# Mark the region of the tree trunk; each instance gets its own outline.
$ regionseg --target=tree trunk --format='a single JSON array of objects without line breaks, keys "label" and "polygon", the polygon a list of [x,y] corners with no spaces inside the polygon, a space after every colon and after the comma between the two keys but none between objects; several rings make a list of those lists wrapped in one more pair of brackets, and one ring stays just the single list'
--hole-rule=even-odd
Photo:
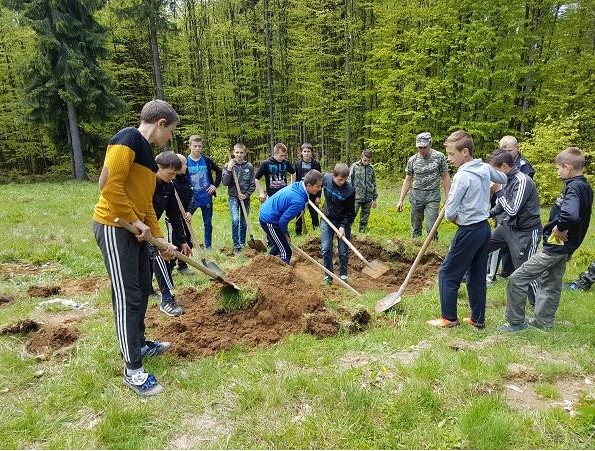
[{"label": "tree trunk", "polygon": [[74,179],[79,180],[89,180],[85,167],[81,146],[77,115],[74,105],[70,102],[66,102],[68,114],[68,124],[71,140],[72,154],[75,174],[74,175]]},{"label": "tree trunk", "polygon": [[156,88],[156,94],[158,99],[165,100],[163,79],[162,77],[160,60],[157,36],[156,24],[154,22],[154,17],[149,22],[150,45],[151,45],[153,64],[153,70]]},{"label": "tree trunk", "polygon": [[269,136],[270,148],[269,152],[272,152],[275,142],[274,132],[273,101],[272,86],[273,82],[272,77],[272,52],[269,13],[269,0],[263,0],[264,26],[266,53],[265,59],[266,61],[267,96],[269,123]]}]

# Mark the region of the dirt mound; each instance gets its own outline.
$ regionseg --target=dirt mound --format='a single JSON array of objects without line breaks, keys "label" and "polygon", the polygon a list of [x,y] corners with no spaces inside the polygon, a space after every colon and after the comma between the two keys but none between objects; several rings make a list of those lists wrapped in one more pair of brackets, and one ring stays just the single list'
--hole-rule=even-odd
[{"label": "dirt mound", "polygon": [[29,352],[36,355],[45,354],[61,349],[74,343],[80,337],[80,332],[76,328],[60,325],[47,325],[38,330],[29,340],[27,343],[26,348]]},{"label": "dirt mound", "polygon": [[330,317],[334,315],[324,308],[325,299],[319,285],[313,285],[302,278],[294,267],[283,264],[278,258],[260,254],[248,264],[227,274],[227,278],[233,281],[245,290],[256,292],[257,300],[254,306],[247,310],[224,313],[218,310],[218,302],[221,287],[217,284],[202,291],[186,288],[176,296],[185,309],[184,315],[178,319],[168,321],[153,308],[148,314],[148,325],[156,325],[156,334],[158,339],[174,342],[173,352],[181,356],[202,355],[210,355],[238,344],[250,346],[264,346],[277,342],[285,335],[307,331],[322,336],[327,336],[340,330],[338,320]]},{"label": "dirt mound", "polygon": [[0,305],[9,303],[13,301],[15,299],[14,296],[4,295],[0,295]]},{"label": "dirt mound", "polygon": [[59,286],[46,286],[30,285],[27,290],[27,294],[31,297],[49,297],[56,294],[60,293],[61,289]]},{"label": "dirt mound", "polygon": [[[216,283],[200,292],[189,287],[177,293],[177,298],[186,312],[180,317],[173,319],[164,317],[155,307],[147,312],[147,326],[155,328],[156,339],[174,342],[172,351],[180,356],[210,355],[238,344],[249,346],[266,346],[276,342],[288,334],[307,332],[323,338],[334,335],[341,330],[354,333],[364,330],[370,320],[370,315],[365,309],[354,314],[339,306],[335,311],[325,308],[325,301],[331,299],[336,300],[350,293],[336,283],[325,287],[322,282],[323,274],[320,269],[304,259],[293,258],[291,266],[284,265],[278,258],[265,255],[256,255],[244,266],[229,272],[225,277],[245,290],[256,294],[256,302],[248,309],[224,313],[220,307],[221,284]],[[355,239],[355,243],[367,259],[379,259],[389,264],[392,269],[379,278],[373,279],[361,273],[364,264],[354,255],[350,256],[349,283],[360,292],[371,291],[396,291],[404,279],[411,263],[410,259],[403,257],[398,247],[384,248],[379,244],[371,241]],[[441,258],[434,253],[424,257],[421,266],[409,284],[407,292],[415,292],[434,280]],[[321,262],[319,238],[304,245],[304,250]]]},{"label": "dirt mound", "polygon": [[40,324],[34,321],[27,319],[25,320],[21,320],[14,324],[3,327],[0,331],[0,335],[25,334],[39,330]]}]

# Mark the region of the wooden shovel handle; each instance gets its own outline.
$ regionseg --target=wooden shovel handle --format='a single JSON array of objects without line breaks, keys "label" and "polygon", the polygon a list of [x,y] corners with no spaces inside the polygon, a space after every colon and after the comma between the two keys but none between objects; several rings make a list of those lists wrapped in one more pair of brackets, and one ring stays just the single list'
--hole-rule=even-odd
[{"label": "wooden shovel handle", "polygon": [[[199,263],[191,258],[183,254],[178,251],[174,251],[175,257],[198,269],[212,278],[219,280],[221,279],[221,277],[203,265]],[[134,226],[123,220],[119,218],[117,218],[113,221],[117,224],[135,235],[140,235],[140,230]],[[165,243],[152,237],[147,240],[147,241],[158,249],[161,250],[167,250],[169,246]]]},{"label": "wooden shovel handle", "polygon": [[300,248],[290,242],[289,245],[301,255],[317,266],[334,279],[338,282],[345,288],[351,291],[356,295],[361,296],[361,294],[335,274],[322,265],[317,261]]},{"label": "wooden shovel handle", "polygon": [[[253,240],[254,240],[251,226],[246,209],[245,205],[243,200],[239,198],[239,195],[238,198],[245,220],[247,228],[248,233]],[[235,184],[238,195],[244,193],[241,193],[241,189],[239,183],[235,170],[235,164],[233,169],[231,170],[233,179],[234,179]]]},{"label": "wooden shovel handle", "polygon": [[183,219],[185,222],[190,233],[194,246],[197,251],[199,259],[203,260],[202,249],[196,238],[191,222],[185,218],[186,211],[181,201],[177,192],[174,187],[174,192],[176,200],[178,204],[179,209]]},{"label": "wooden shovel handle", "polygon": [[445,208],[443,207],[440,212],[438,216],[426,238],[416,258],[408,272],[406,277],[398,291],[396,297],[401,296],[405,290],[415,270],[419,264],[421,260],[424,255],[427,248],[435,235],[436,232],[445,215]]},{"label": "wooden shovel handle", "polygon": [[372,269],[375,269],[345,236],[340,234],[338,229],[336,227],[312,201],[308,199],[308,202],[310,205],[335,232],[339,237],[340,235],[343,240],[359,259],[363,261],[366,265]]}]

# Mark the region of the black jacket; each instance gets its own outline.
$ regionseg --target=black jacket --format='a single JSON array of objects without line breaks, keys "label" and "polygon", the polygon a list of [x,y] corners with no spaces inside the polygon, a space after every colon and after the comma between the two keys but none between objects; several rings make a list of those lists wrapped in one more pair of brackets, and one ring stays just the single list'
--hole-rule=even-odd
[{"label": "black jacket", "polygon": [[[303,172],[302,169],[302,163],[303,159],[300,158],[299,160],[295,161],[294,166],[296,178],[295,180],[298,181],[302,181],[305,176],[307,172]],[[311,165],[311,169],[317,170],[321,172],[321,166],[320,164],[317,160],[313,159],[310,163]]]},{"label": "black jacket", "polygon": [[193,191],[192,186],[189,182],[186,174],[178,174],[173,181],[174,186],[183,205],[186,211],[189,211],[193,196]]},{"label": "black jacket", "polygon": [[183,224],[183,219],[176,199],[174,193],[174,186],[173,182],[165,182],[158,180],[157,181],[153,197],[153,206],[158,220],[162,215],[165,212],[172,226],[173,232],[172,242],[174,242],[182,244],[187,243],[187,240]]},{"label": "black jacket", "polygon": [[338,186],[334,183],[332,174],[325,174],[323,181],[323,186],[322,190],[325,198],[323,212],[335,226],[347,228],[352,224],[356,216],[355,207],[355,191],[351,184],[346,181],[344,185]]},{"label": "black jacket", "polygon": [[495,206],[490,211],[490,217],[498,216],[503,213],[501,218],[498,222],[506,222],[510,227],[520,230],[531,230],[537,228],[541,228],[539,202],[537,189],[532,179],[526,174],[521,172],[517,167],[514,167],[507,175],[508,180],[504,188],[495,193],[496,201]]},{"label": "black jacket", "polygon": [[[572,254],[581,244],[587,232],[589,226],[593,200],[593,192],[591,187],[584,176],[582,175],[565,180],[565,187],[552,208],[548,222],[544,227],[543,232],[543,249],[551,253]],[[568,240],[562,245],[558,245],[547,243],[552,230],[556,225],[560,231],[568,231]]]}]

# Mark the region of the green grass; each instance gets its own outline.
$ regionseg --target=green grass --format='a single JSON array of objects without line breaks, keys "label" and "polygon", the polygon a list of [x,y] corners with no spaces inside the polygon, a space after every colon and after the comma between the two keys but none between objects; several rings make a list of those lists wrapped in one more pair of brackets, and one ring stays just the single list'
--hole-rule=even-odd
[{"label": "green grass", "polygon": [[[437,287],[403,298],[397,311],[373,316],[369,330],[360,334],[318,339],[306,334],[293,335],[266,349],[253,349],[239,346],[211,357],[189,360],[167,355],[147,360],[146,365],[166,387],[166,392],[152,400],[140,399],[122,384],[120,359],[114,332],[109,289],[76,298],[77,303],[87,302],[93,312],[77,325],[82,335],[70,354],[40,362],[24,353],[25,336],[0,336],[0,448],[111,448],[134,449],[184,447],[216,449],[223,448],[562,448],[595,449],[595,407],[592,398],[583,397],[576,406],[579,415],[571,416],[558,406],[542,411],[515,409],[506,403],[507,366],[513,362],[529,366],[542,376],[533,388],[543,401],[558,400],[557,379],[595,377],[594,326],[593,294],[564,292],[555,328],[547,333],[533,329],[508,337],[494,332],[503,320],[506,281],[500,280],[488,291],[487,330],[479,333],[466,327],[445,331],[428,328],[424,321],[439,314]],[[63,279],[105,275],[105,269],[91,231],[91,212],[97,197],[96,183],[0,185],[3,207],[0,222],[0,295],[15,295],[15,301],[0,307],[0,325],[44,313],[26,293],[28,285],[56,284]],[[409,211],[398,214],[393,210],[399,187],[381,188],[380,207],[372,212],[370,234],[380,240],[405,239],[404,252],[413,257],[422,243],[409,239]],[[224,191],[215,201],[214,246],[231,245],[229,218]],[[584,244],[569,263],[565,280],[574,279],[595,256],[594,223]],[[228,258],[213,250],[206,255],[225,270],[246,262],[246,257]],[[430,248],[444,254],[456,228],[450,224],[442,224],[439,242]],[[175,276],[178,286],[208,286],[209,280],[200,274],[188,277]],[[355,302],[372,312],[375,301],[386,293],[370,292]],[[10,274],[7,270],[26,264],[47,264],[43,270]],[[460,315],[467,314],[466,293],[461,291]],[[456,350],[448,345],[455,341],[476,347]],[[364,356],[367,363],[346,365],[358,356]],[[415,354],[411,362],[400,361],[400,355]],[[257,206],[253,203],[251,217],[256,225]],[[56,314],[56,307],[48,307],[46,313]]]}]

